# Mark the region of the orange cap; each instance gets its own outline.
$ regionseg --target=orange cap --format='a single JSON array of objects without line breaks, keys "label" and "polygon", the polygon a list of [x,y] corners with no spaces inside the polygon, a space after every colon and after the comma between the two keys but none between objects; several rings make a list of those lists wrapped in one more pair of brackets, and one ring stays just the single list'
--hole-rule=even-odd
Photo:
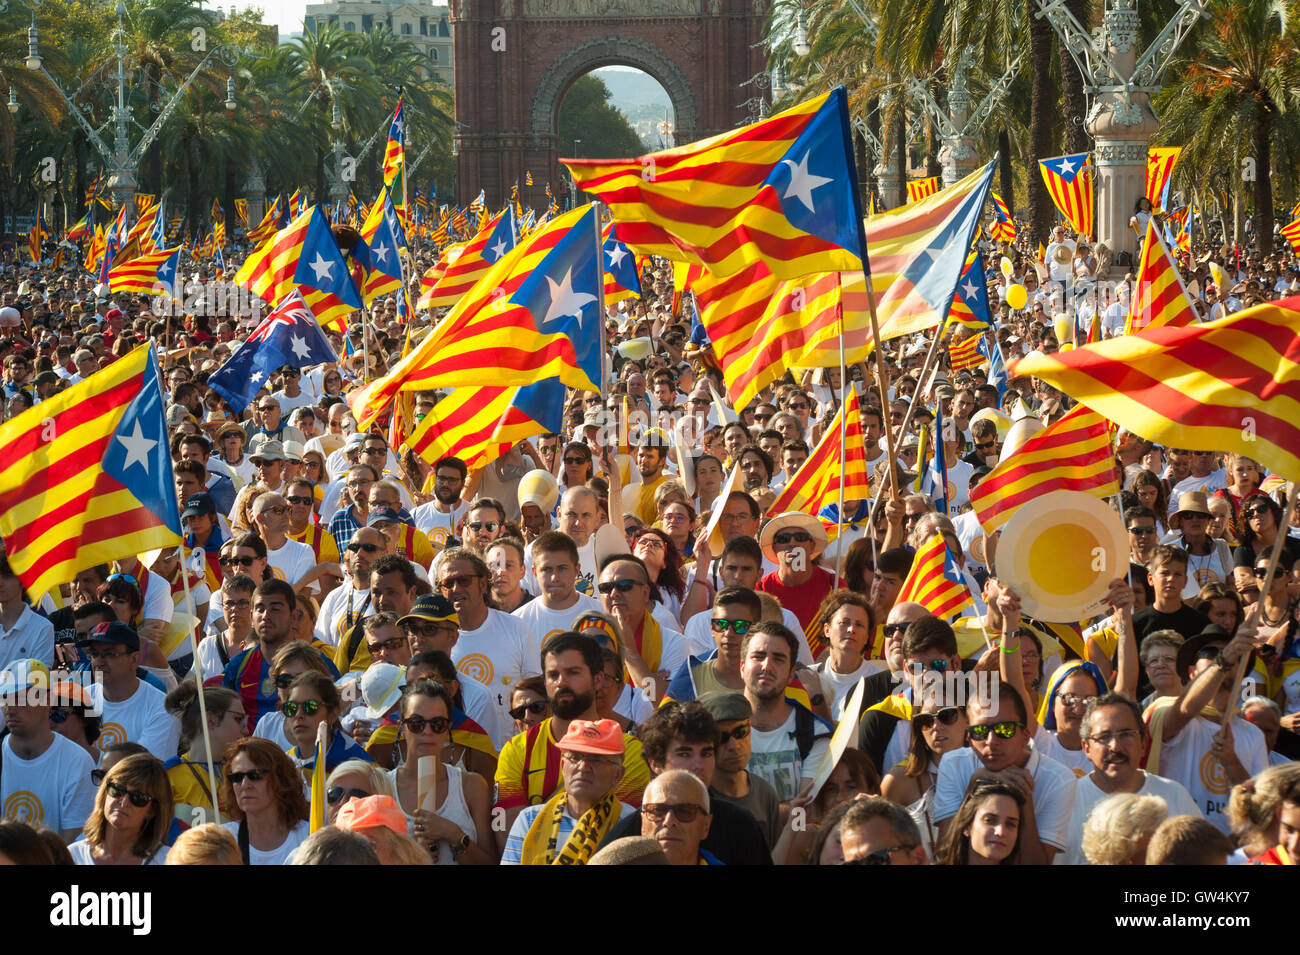
[{"label": "orange cap", "polygon": [[339,811],[335,823],[340,829],[357,830],[385,827],[403,835],[408,833],[407,820],[400,807],[392,797],[384,795],[375,795],[362,798],[353,797]]},{"label": "orange cap", "polygon": [[564,736],[557,744],[558,750],[607,755],[622,755],[625,751],[623,732],[620,725],[612,719],[603,719],[598,721],[572,720]]}]

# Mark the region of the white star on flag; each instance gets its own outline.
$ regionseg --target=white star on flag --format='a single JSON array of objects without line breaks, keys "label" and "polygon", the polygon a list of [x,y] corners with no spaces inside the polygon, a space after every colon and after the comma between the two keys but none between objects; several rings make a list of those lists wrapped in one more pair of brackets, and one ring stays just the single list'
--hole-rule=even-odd
[{"label": "white star on flag", "polygon": [[291,350],[299,359],[305,359],[310,353],[310,349],[303,337],[295,335],[291,339]]},{"label": "white star on flag", "polygon": [[127,470],[136,463],[140,464],[148,475],[149,469],[148,454],[159,441],[147,438],[143,434],[140,422],[135,420],[133,432],[130,436],[117,435],[117,439],[127,450],[127,456],[122,469]]},{"label": "white star on flag", "polygon": [[611,269],[620,267],[622,261],[628,254],[627,250],[621,245],[616,244],[613,249],[607,252]]},{"label": "white star on flag", "polygon": [[792,160],[782,160],[783,164],[790,168],[791,180],[782,198],[796,197],[803,203],[809,212],[815,211],[812,199],[812,191],[825,184],[834,181],[830,178],[818,176],[810,173],[808,168],[811,152],[809,151],[798,164]]},{"label": "white star on flag", "polygon": [[1069,173],[1074,171],[1074,164],[1067,159],[1062,159],[1058,171],[1062,174]]},{"label": "white star on flag", "polygon": [[550,276],[546,276],[551,294],[551,301],[546,314],[541,323],[541,328],[546,329],[559,319],[571,315],[577,318],[581,324],[583,307],[596,300],[595,296],[584,292],[575,292],[572,286],[572,269],[569,269],[561,283],[556,283]]},{"label": "white star on flag", "polygon": [[325,260],[319,251],[315,260],[308,265],[316,274],[316,279],[318,283],[324,280],[331,279],[333,264]]},{"label": "white star on flag", "polygon": [[492,253],[497,260],[503,255],[506,250],[506,246],[502,238],[498,238],[497,243],[489,248]]},{"label": "white star on flag", "polygon": [[390,251],[386,246],[381,244],[375,246],[372,250],[376,258],[380,263],[385,264]]},{"label": "white star on flag", "polygon": [[159,277],[166,279],[171,271],[171,265],[170,260],[166,261],[159,267],[158,272]]},{"label": "white star on flag", "polygon": [[256,384],[260,382],[265,378],[265,374],[260,370],[254,370],[250,375],[250,383]]},{"label": "white star on flag", "polygon": [[964,296],[969,299],[973,299],[976,295],[977,289],[968,277],[967,283],[962,286]]}]

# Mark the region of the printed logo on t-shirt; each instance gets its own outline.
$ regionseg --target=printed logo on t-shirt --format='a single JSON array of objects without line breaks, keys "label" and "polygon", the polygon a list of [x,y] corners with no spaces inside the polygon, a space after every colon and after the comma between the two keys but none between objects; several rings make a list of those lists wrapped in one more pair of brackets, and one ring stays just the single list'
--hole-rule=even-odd
[{"label": "printed logo on t-shirt", "polygon": [[13,792],[4,802],[3,809],[3,818],[27,824],[34,828],[43,827],[43,807],[38,797],[30,791],[21,790]]},{"label": "printed logo on t-shirt", "polygon": [[1228,790],[1226,773],[1221,763],[1215,758],[1211,752],[1207,752],[1201,759],[1199,770],[1201,783],[1207,792],[1214,794],[1226,794]]},{"label": "printed logo on t-shirt", "polygon": [[436,547],[440,547],[446,544],[447,540],[452,536],[449,528],[441,527],[435,527],[427,532],[427,536],[431,543]]},{"label": "printed logo on t-shirt", "polygon": [[986,564],[985,550],[983,533],[975,536],[967,548],[969,558],[977,563]]},{"label": "printed logo on t-shirt", "polygon": [[488,656],[478,653],[474,653],[463,656],[457,665],[459,671],[485,685],[490,685],[494,678],[494,668],[491,660]]},{"label": "printed logo on t-shirt", "polygon": [[594,574],[586,574],[578,577],[575,582],[575,588],[578,592],[588,596],[593,596],[595,592],[594,579]]},{"label": "printed logo on t-shirt", "polygon": [[112,722],[101,723],[100,734],[95,744],[101,753],[106,752],[111,746],[128,741],[126,730],[122,725]]}]

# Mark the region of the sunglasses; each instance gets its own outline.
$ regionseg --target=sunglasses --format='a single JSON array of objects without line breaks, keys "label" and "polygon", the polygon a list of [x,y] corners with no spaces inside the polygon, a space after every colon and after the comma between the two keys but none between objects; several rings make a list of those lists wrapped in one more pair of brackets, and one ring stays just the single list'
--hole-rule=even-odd
[{"label": "sunglasses", "polygon": [[547,700],[536,700],[511,709],[508,712],[512,719],[522,721],[526,715],[532,715],[536,716],[542,714],[550,704]]},{"label": "sunglasses", "polygon": [[222,566],[236,566],[251,567],[256,559],[255,557],[221,557],[218,563]]},{"label": "sunglasses", "polygon": [[371,654],[375,654],[383,650],[395,651],[406,645],[408,640],[404,637],[395,637],[376,643],[367,643],[367,647]]},{"label": "sunglasses", "polygon": [[923,663],[919,661],[910,662],[905,664],[907,670],[914,675],[919,676],[928,670],[934,672],[944,673],[948,669],[949,661],[942,658],[937,658],[927,663]]},{"label": "sunglasses", "polygon": [[500,525],[499,522],[492,521],[484,522],[468,522],[468,527],[473,531],[477,532],[483,530],[489,533],[495,532]]},{"label": "sunglasses", "polygon": [[[310,496],[288,496],[287,501],[293,505],[312,505],[314,502],[314,498]],[[320,466],[315,462],[311,462],[311,464],[315,464],[315,466]]]},{"label": "sunglasses", "polygon": [[286,701],[282,706],[282,711],[286,717],[292,718],[296,716],[301,708],[304,715],[310,716],[316,714],[319,710],[321,706],[321,702],[317,700],[310,700],[300,703],[293,701]]},{"label": "sunglasses", "polygon": [[991,732],[996,736],[1003,739],[1010,739],[1020,730],[1025,729],[1025,723],[1018,721],[1001,721],[993,724],[979,724],[968,727],[967,734],[969,739],[979,741],[986,740]]},{"label": "sunglasses", "polygon": [[1097,698],[1096,695],[1088,695],[1084,696],[1068,693],[1061,693],[1058,698],[1065,708],[1070,709],[1080,705],[1087,705]]},{"label": "sunglasses", "polygon": [[651,534],[647,534],[638,538],[636,542],[636,546],[641,547],[648,547],[651,549],[664,549],[665,545],[663,541]]},{"label": "sunglasses", "polygon": [[796,543],[806,543],[811,542],[812,536],[806,532],[800,531],[788,532],[775,534],[773,540],[774,546],[781,546]]},{"label": "sunglasses", "polygon": [[[1267,576],[1268,569],[1267,565],[1259,566],[1252,568],[1254,577],[1262,579]],[[1284,573],[1276,575],[1280,579],[1284,578]]]},{"label": "sunglasses", "polygon": [[909,624],[903,623],[885,624],[882,628],[883,633],[886,638],[901,634],[905,631]]},{"label": "sunglasses", "polygon": [[1155,525],[1147,525],[1145,526],[1134,526],[1128,527],[1128,531],[1132,534],[1139,535],[1155,534],[1156,530]]},{"label": "sunglasses", "polygon": [[608,595],[612,593],[617,589],[620,593],[627,593],[637,586],[643,586],[644,582],[629,578],[622,578],[612,581],[599,583],[597,589],[603,595]]},{"label": "sunglasses", "polygon": [[110,797],[117,798],[128,797],[132,805],[138,808],[142,808],[154,801],[154,796],[139,790],[131,789],[114,782],[105,784]]},{"label": "sunglasses", "polygon": [[468,589],[471,585],[472,581],[479,579],[479,575],[463,575],[446,578],[439,584],[439,588],[444,591],[450,591],[461,588]]},{"label": "sunglasses", "polygon": [[720,634],[725,633],[730,629],[738,636],[744,636],[754,624],[750,621],[738,619],[715,618],[710,620],[710,625],[713,631]]},{"label": "sunglasses", "polygon": [[945,706],[933,713],[918,713],[913,718],[913,724],[918,727],[924,729],[932,728],[936,722],[946,725],[953,725],[960,716],[960,708],[955,706]]},{"label": "sunglasses", "polygon": [[573,466],[580,465],[587,463],[588,459],[583,457],[566,457],[562,460],[564,464]]},{"label": "sunglasses", "polygon": [[975,442],[974,447],[978,450],[990,450],[996,447],[996,440],[992,440],[987,442]]},{"label": "sunglasses", "polygon": [[690,824],[702,813],[708,814],[701,805],[691,803],[665,804],[644,804],[641,809],[642,815],[650,819],[657,824],[663,822],[669,813],[674,814],[680,823]]},{"label": "sunglasses", "polygon": [[358,543],[354,542],[347,545],[346,550],[352,553],[356,553],[363,550],[367,553],[374,553],[383,549],[378,545],[366,543]]},{"label": "sunglasses", "polygon": [[328,803],[334,805],[347,799],[356,798],[367,798],[374,794],[362,790],[353,788],[345,789],[339,786],[329,787],[326,794]]},{"label": "sunglasses", "polygon": [[278,515],[282,515],[287,513],[289,509],[287,505],[272,505],[265,508],[261,513],[270,513]]},{"label": "sunglasses", "polygon": [[721,732],[719,736],[718,747],[725,745],[730,741],[745,739],[750,735],[751,727],[749,723],[744,723],[727,732]]},{"label": "sunglasses", "polygon": [[413,734],[421,734],[427,726],[434,734],[446,733],[452,723],[448,717],[437,717],[429,719],[417,716],[413,717],[405,718],[401,721]]},{"label": "sunglasses", "polygon": [[916,846],[906,845],[899,845],[893,847],[877,850],[868,854],[843,863],[843,865],[860,865],[875,866],[892,865],[892,854],[899,851],[910,851]]},{"label": "sunglasses", "polygon": [[268,770],[255,769],[247,772],[234,772],[226,774],[226,779],[230,782],[232,786],[237,786],[246,780],[250,782],[258,782],[267,777]]}]

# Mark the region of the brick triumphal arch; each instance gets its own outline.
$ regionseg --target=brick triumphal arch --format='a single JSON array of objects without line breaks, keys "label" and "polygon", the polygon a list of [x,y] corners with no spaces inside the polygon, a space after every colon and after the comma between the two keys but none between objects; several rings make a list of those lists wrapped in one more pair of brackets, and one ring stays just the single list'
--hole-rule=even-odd
[{"label": "brick triumphal arch", "polygon": [[[749,118],[742,104],[757,93],[754,86],[742,86],[765,68],[765,55],[760,43],[767,0],[451,0],[455,58],[457,192],[463,202],[485,189],[488,206],[500,205],[518,181],[524,202],[544,209],[546,183],[558,191],[569,179],[557,158],[563,151],[556,137],[556,118],[562,97],[576,79],[596,68],[611,65],[634,66],[655,78],[667,90],[675,115],[677,144],[731,129]],[[524,171],[532,172],[534,187],[525,186]]]}]

